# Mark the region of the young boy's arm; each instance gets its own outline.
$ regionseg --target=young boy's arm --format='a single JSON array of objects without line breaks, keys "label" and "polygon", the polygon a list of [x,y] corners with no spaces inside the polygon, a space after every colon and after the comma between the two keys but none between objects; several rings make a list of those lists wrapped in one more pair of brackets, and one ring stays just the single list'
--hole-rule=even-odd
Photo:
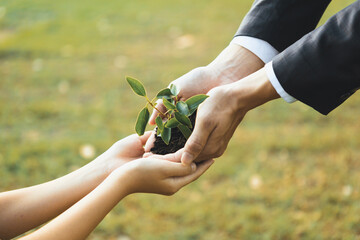
[{"label": "young boy's arm", "polygon": [[149,132],[142,136],[132,135],[117,142],[103,154],[93,161],[81,168],[67,175],[52,181],[31,187],[0,193],[0,239],[10,239],[38,226],[52,219],[60,214],[70,207],[98,186],[112,171],[125,163],[138,158],[142,156],[144,152],[143,146],[151,133]]},{"label": "young boy's arm", "polygon": [[51,240],[70,239],[74,240],[81,239],[85,239],[107,214],[119,201],[129,194],[137,192],[157,193],[167,195],[172,195],[185,185],[195,180],[208,169],[214,160],[209,160],[197,166],[194,163],[189,166],[185,166],[178,162],[174,162],[152,158],[146,158],[133,161],[124,165],[116,170],[94,190],[62,214],[40,229],[29,235],[21,239],[26,240],[32,240],[53,239]]}]

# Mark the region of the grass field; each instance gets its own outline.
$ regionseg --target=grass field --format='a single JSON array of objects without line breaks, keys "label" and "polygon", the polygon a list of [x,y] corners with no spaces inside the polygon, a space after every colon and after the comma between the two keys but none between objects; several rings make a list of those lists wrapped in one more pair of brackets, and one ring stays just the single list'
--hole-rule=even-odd
[{"label": "grass field", "polygon": [[[124,80],[125,75],[137,76],[152,93],[193,68],[209,63],[229,42],[252,2],[231,0],[217,1],[167,1],[163,0],[143,1],[89,1],[1,0],[0,7],[0,190],[4,191],[40,183],[63,175],[90,161],[80,154],[83,145],[94,147],[97,156],[117,140],[134,132],[133,123],[143,102],[130,91]],[[249,113],[235,134],[227,151],[202,178],[171,197],[140,194],[127,197],[112,211],[91,235],[90,239],[130,239],[134,240],[177,239],[196,240],[247,239],[360,239],[360,95],[356,94],[326,118],[301,103],[288,104],[280,100],[265,105]],[[352,1],[334,1],[325,14],[322,22]]]}]

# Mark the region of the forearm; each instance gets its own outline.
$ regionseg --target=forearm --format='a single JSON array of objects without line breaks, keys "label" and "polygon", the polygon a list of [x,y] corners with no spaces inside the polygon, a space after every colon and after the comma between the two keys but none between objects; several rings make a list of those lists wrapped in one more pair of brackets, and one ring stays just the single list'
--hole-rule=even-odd
[{"label": "forearm", "polygon": [[252,7],[243,20],[235,36],[249,36],[261,39],[267,42],[281,52],[287,47],[315,28],[324,12],[331,0],[318,0],[314,1],[294,0],[255,0]]},{"label": "forearm", "polygon": [[264,67],[258,71],[243,79],[232,84],[228,86],[230,90],[233,99],[237,102],[236,105],[238,108],[238,110],[242,112],[242,114],[267,102],[276,99],[280,97],[272,85],[266,73]]},{"label": "forearm", "polygon": [[237,81],[255,72],[260,69],[264,66],[264,62],[252,52],[245,48],[236,44],[229,44],[207,67],[209,70],[217,80],[218,85],[216,86],[232,83]]},{"label": "forearm", "polygon": [[201,161],[205,159],[220,157],[225,151],[228,143],[237,127],[240,123],[247,112],[252,109],[274,99],[279,98],[279,96],[266,75],[264,68],[247,77],[236,82],[217,87],[208,92],[209,97],[202,103],[198,109],[197,116],[197,122],[191,135],[187,141],[184,148],[181,160],[183,164],[187,165],[194,161]]},{"label": "forearm", "polygon": [[101,171],[101,165],[95,162],[92,162],[78,170],[55,180],[42,184],[22,189],[6,192],[0,194],[0,239],[6,239],[14,237],[42,224],[52,219],[67,209],[97,186],[107,175],[107,171]]},{"label": "forearm", "polygon": [[52,221],[33,233],[21,239],[28,240],[37,239],[35,240],[50,239],[54,240],[63,239],[70,239],[74,240],[79,239],[85,239],[95,228],[113,207],[115,207],[118,202],[127,195],[127,190],[124,184],[120,184],[123,178],[116,175],[111,175],[90,193],[74,205]]},{"label": "forearm", "polygon": [[360,37],[360,1],[355,2],[333,16],[322,26],[302,38],[274,58],[273,63],[273,68],[277,78],[285,91],[298,100],[312,107],[321,113],[326,115],[341,104],[360,88]]},{"label": "forearm", "polygon": [[138,192],[147,193],[154,193],[168,195],[172,195],[182,187],[194,181],[208,169],[213,162],[210,160],[198,165],[184,166],[179,162],[179,156],[174,162],[167,160],[149,157],[132,161],[115,170],[94,190],[62,214],[46,225],[37,231],[23,238],[26,240],[45,240],[49,239],[56,240],[62,239],[67,240],[85,239],[107,214],[122,199],[129,194]]}]

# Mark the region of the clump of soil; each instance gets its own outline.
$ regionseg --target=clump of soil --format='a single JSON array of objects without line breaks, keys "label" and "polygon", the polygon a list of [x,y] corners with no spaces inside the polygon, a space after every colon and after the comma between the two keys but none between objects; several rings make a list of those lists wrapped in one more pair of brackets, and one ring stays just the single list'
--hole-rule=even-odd
[{"label": "clump of soil", "polygon": [[[171,131],[171,138],[169,144],[170,145],[166,145],[161,138],[161,137],[157,136],[156,133],[157,127],[155,130],[155,139],[154,146],[149,150],[153,153],[156,154],[164,155],[169,153],[173,153],[184,147],[185,143],[186,143],[186,139],[178,128],[172,128]],[[196,112],[196,110],[189,118],[192,123],[192,126],[195,126]]]}]

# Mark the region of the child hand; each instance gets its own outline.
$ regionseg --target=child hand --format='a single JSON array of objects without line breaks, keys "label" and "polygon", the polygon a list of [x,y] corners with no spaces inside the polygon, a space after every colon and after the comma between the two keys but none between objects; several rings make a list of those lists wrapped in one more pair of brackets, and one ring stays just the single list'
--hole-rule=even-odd
[{"label": "child hand", "polygon": [[150,153],[152,152],[150,152],[151,148],[155,147],[154,146],[154,143],[156,139],[155,138],[155,133],[156,135],[155,129],[154,129],[148,138],[145,144],[144,148],[145,154]]},{"label": "child hand", "polygon": [[139,136],[135,134],[129,136],[120,140],[112,145],[108,150],[99,156],[94,160],[94,163],[99,165],[105,168],[105,171],[109,174],[114,170],[126,163],[132,160],[136,159],[141,158],[145,151],[143,147],[152,133],[151,131],[147,131],[143,136]]},{"label": "child hand", "polygon": [[126,190],[127,194],[143,192],[141,193],[153,193],[167,195],[171,195],[175,193],[184,186],[192,182],[198,178],[213,164],[214,160],[209,160],[196,165],[195,163],[188,166],[185,166],[178,162],[164,160],[148,157],[150,158],[144,158],[132,161],[115,170],[112,174],[118,178],[122,185],[126,184]]}]

